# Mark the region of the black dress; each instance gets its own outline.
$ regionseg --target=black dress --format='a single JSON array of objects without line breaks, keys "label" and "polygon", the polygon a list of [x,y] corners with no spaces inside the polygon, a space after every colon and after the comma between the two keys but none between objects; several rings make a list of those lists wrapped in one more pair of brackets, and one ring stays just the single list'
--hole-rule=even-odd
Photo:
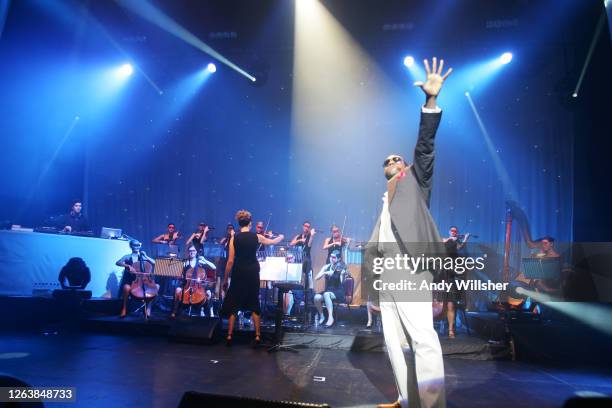
[{"label": "black dress", "polygon": [[249,311],[260,314],[259,293],[260,279],[259,275],[260,267],[256,254],[259,245],[257,234],[250,232],[240,232],[234,236],[234,262],[231,277],[231,283],[221,309],[221,316],[227,317],[240,311]]},{"label": "black dress", "polygon": [[[464,297],[464,292],[458,288],[457,281],[458,281],[463,279],[463,275],[457,274],[452,270],[447,270],[442,275],[442,279],[452,284],[448,292],[445,292],[445,298],[443,301],[452,303],[456,304],[462,301]],[[445,242],[445,248],[448,256],[453,258],[457,258],[460,256],[459,251],[459,241],[455,239],[450,239]]]},{"label": "black dress", "polygon": [[[325,292],[330,292],[334,293],[337,302],[344,303],[345,299],[344,287],[342,286],[341,279],[341,271],[346,268],[342,265],[339,265],[336,269],[331,276],[325,274],[326,283],[326,287]],[[328,272],[332,267],[331,265],[327,268]]]}]

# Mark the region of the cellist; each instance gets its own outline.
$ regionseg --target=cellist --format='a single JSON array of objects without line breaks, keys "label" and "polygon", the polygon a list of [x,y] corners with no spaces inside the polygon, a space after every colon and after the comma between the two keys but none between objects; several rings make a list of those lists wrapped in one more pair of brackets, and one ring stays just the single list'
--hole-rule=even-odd
[{"label": "cellist", "polygon": [[[129,241],[129,245],[132,251],[131,253],[124,256],[116,262],[116,265],[125,268],[121,281],[120,287],[121,289],[121,296],[123,300],[122,308],[120,314],[120,318],[124,318],[127,313],[127,301],[129,297],[132,283],[136,278],[135,272],[136,272],[134,265],[142,261],[148,263],[152,266],[156,263],[153,258],[148,257],[144,251],[141,251],[142,243],[137,240],[133,239]],[[148,317],[151,311],[150,308],[152,303],[148,302],[146,313]]]},{"label": "cellist", "polygon": [[[184,288],[190,287],[192,282],[194,283],[193,287],[195,287],[196,282],[204,288],[204,302],[211,299],[211,292],[210,288],[206,286],[209,282],[206,281],[206,272],[204,268],[208,267],[213,270],[217,270],[215,264],[202,256],[198,256],[198,252],[194,245],[188,247],[188,258],[185,262],[183,268],[183,284],[176,288],[174,296],[174,305],[171,317],[175,319],[179,304],[190,294],[186,291],[183,297]],[[192,271],[196,271],[195,277],[187,272]],[[214,286],[214,281],[209,283]],[[196,303],[201,303],[201,301]]]}]

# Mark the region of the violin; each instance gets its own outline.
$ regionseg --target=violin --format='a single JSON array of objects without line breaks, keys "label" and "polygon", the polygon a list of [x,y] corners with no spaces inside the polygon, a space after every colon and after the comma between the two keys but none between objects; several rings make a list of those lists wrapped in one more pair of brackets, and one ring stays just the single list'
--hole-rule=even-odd
[{"label": "violin", "polygon": [[129,271],[137,276],[131,285],[130,294],[135,298],[141,300],[153,300],[157,295],[159,289],[155,282],[153,274],[153,265],[140,257],[139,256],[139,261],[132,265],[134,271]]},{"label": "violin", "polygon": [[183,287],[182,303],[186,305],[193,304],[198,304],[207,300],[208,296],[206,292],[207,286],[206,273],[204,267],[200,264],[198,258],[195,267],[191,267],[186,271],[185,276],[186,281]]}]

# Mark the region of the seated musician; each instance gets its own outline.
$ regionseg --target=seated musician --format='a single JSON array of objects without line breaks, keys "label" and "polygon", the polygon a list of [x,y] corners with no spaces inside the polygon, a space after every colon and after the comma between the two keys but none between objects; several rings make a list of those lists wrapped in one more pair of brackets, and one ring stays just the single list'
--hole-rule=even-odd
[{"label": "seated musician", "polygon": [[[530,250],[536,250],[531,254],[531,258],[548,259],[560,258],[560,256],[555,250],[554,245],[555,239],[550,236],[545,236],[533,241],[530,231],[529,223],[526,215],[516,202],[510,201],[507,204],[512,213],[513,217],[518,221],[522,235],[527,245]],[[522,270],[514,278],[512,284],[518,286],[525,284],[533,288],[538,291],[553,295],[559,294],[561,287],[560,279],[534,279],[526,278]],[[509,303],[513,307],[529,308],[536,312],[540,311],[539,304],[531,304],[531,299],[527,297],[527,300],[510,298]]]},{"label": "seated musician", "polygon": [[328,319],[325,326],[330,327],[334,324],[333,309],[333,301],[344,302],[344,289],[342,284],[348,275],[347,266],[341,260],[340,252],[337,249],[330,254],[330,262],[322,267],[316,276],[315,281],[325,277],[326,285],[324,292],[315,295],[314,302],[318,312],[317,320],[320,326],[325,320],[322,308],[323,301],[325,303],[328,313]]},{"label": "seated musician", "polygon": [[[202,282],[205,286],[205,297],[203,303],[208,303],[211,317],[213,316],[212,303],[208,302],[211,300],[211,288],[214,288],[214,281],[208,282],[206,280],[206,274],[205,267],[208,267],[215,271],[216,266],[211,262],[202,256],[198,256],[198,252],[194,245],[188,247],[188,260],[184,262],[183,273],[183,284],[176,288],[174,296],[174,306],[171,318],[175,318],[180,303],[184,300],[183,295],[183,287],[189,286],[189,281],[186,279],[197,279],[198,283]],[[187,276],[188,271],[192,270],[198,265],[197,277]],[[184,296],[189,296],[189,292],[185,292]]]},{"label": "seated musician", "polygon": [[[135,264],[142,261],[154,265],[155,263],[154,259],[148,257],[144,251],[141,251],[142,245],[140,241],[133,239],[129,243],[132,252],[124,256],[116,262],[116,265],[125,268],[120,284],[121,292],[121,296],[123,300],[120,318],[124,318],[127,313],[127,302],[131,289],[131,285],[135,279],[135,275],[131,273],[136,271],[134,267]],[[151,310],[151,302],[147,302],[147,308],[146,312],[147,316],[150,316]]]},{"label": "seated musician", "polygon": [[330,262],[330,257],[332,252],[337,250],[342,254],[345,248],[350,244],[351,238],[343,236],[341,231],[339,227],[335,224],[331,226],[331,233],[332,235],[324,240],[323,249],[328,251],[327,261]]},{"label": "seated musician", "polygon": [[58,277],[62,289],[85,289],[91,278],[90,270],[82,258],[75,257],[70,259],[62,269]]},{"label": "seated musician", "polygon": [[167,227],[167,232],[158,236],[151,241],[154,243],[159,243],[171,245],[176,245],[176,241],[181,237],[181,232],[177,231],[174,223],[169,223]]},{"label": "seated musician", "polygon": [[192,233],[185,243],[188,248],[192,244],[196,249],[199,255],[203,255],[203,249],[204,243],[207,239],[207,234],[210,229],[204,222],[200,223],[196,232]]},{"label": "seated musician", "polygon": [[90,227],[86,217],[82,214],[82,203],[79,199],[73,202],[70,212],[59,217],[56,224],[59,231],[67,233],[90,231]]}]

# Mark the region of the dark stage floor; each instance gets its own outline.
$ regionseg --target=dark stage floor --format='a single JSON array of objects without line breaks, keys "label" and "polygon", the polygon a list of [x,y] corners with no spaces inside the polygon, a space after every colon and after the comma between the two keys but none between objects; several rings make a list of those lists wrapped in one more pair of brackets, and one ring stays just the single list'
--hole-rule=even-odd
[{"label": "dark stage floor", "polygon": [[[369,406],[396,398],[395,386],[390,366],[384,353],[356,352],[339,349],[309,348],[296,353],[287,352],[271,354],[262,349],[252,349],[248,344],[237,344],[228,349],[222,344],[209,346],[171,343],[159,336],[119,336],[60,332],[56,334],[0,334],[0,371],[12,374],[38,386],[73,386],[77,388],[77,405],[91,407],[176,407],[185,390],[275,399],[329,403],[332,407]],[[606,372],[573,368],[555,369],[509,361],[481,361],[445,358],[447,396],[450,407],[560,407],[565,399],[580,391],[598,392],[612,394],[612,372]]]}]

